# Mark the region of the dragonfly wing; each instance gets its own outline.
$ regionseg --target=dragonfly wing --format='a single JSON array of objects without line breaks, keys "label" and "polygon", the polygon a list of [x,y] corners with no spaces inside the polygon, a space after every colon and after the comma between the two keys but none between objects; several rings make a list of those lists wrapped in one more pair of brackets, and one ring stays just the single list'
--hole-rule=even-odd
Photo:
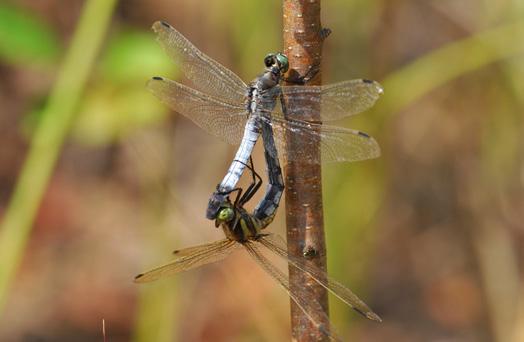
[{"label": "dragonfly wing", "polygon": [[375,321],[382,322],[381,318],[370,309],[367,304],[362,301],[359,297],[341,283],[330,277],[323,271],[316,267],[307,264],[302,260],[293,256],[288,253],[286,244],[282,238],[273,234],[269,234],[260,237],[257,241],[273,252],[285,259],[292,266],[311,276],[315,281],[328,290],[345,303],[367,318]]},{"label": "dragonfly wing", "polygon": [[383,89],[379,83],[369,80],[355,79],[327,85],[317,86],[282,86],[282,92],[291,102],[286,114],[291,118],[301,119],[301,117],[312,117],[320,108],[320,121],[330,121],[339,119],[359,113],[371,108],[378,99],[383,93]]},{"label": "dragonfly wing", "polygon": [[[325,125],[298,120],[287,120],[274,115],[272,118],[263,118],[272,124],[276,144],[280,154],[287,160],[301,161],[314,164],[319,164],[322,162],[331,162],[358,161],[376,158],[380,155],[380,148],[375,139],[363,132],[346,128]],[[301,149],[290,155],[285,154],[286,142],[286,134],[292,134],[296,140],[301,142]],[[310,152],[315,145],[320,145],[321,155],[312,155]]]},{"label": "dragonfly wing", "polygon": [[147,84],[147,88],[158,98],[177,112],[181,113],[207,132],[220,138],[231,144],[239,144],[242,138],[247,118],[247,113],[245,107],[224,102],[218,99],[174,81],[159,77],[153,77]]},{"label": "dragonfly wing", "polygon": [[[260,266],[284,288],[290,297],[300,308],[306,315],[316,328],[328,337],[338,341],[342,341],[330,323],[329,318],[320,304],[313,298],[304,298],[293,292],[291,289],[288,276],[283,272],[272,264],[260,251],[256,244],[248,241],[243,244],[247,251]],[[322,324],[317,322],[311,314],[314,312],[318,316],[322,316],[322,321],[327,323]]]},{"label": "dragonfly wing", "polygon": [[238,245],[236,242],[228,239],[224,239],[218,241],[184,249],[175,252],[174,254],[180,256],[180,257],[168,263],[152,269],[136,276],[134,281],[137,283],[149,282],[184,271],[188,270],[207,264],[222,260],[230,254]]},{"label": "dragonfly wing", "polygon": [[189,40],[167,23],[160,21],[156,21],[152,27],[157,36],[157,40],[166,52],[178,65],[187,78],[193,82],[195,87],[202,91],[221,98],[233,104],[241,103],[246,93],[247,86],[237,75],[196,48]]}]

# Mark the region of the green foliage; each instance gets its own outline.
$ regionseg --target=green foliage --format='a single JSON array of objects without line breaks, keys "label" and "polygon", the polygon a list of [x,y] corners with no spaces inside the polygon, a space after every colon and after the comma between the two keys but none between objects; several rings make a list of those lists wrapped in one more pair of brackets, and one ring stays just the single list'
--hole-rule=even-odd
[{"label": "green foliage", "polygon": [[148,33],[126,30],[119,32],[112,38],[96,72],[95,81],[88,90],[82,101],[80,113],[74,125],[72,135],[79,143],[91,145],[104,145],[118,140],[133,130],[165,119],[168,109],[145,89],[146,82],[152,75],[173,75],[174,65],[154,40],[154,36]]},{"label": "green foliage", "polygon": [[232,4],[231,9],[236,20],[230,23],[232,29],[230,34],[232,38],[234,55],[238,57],[240,66],[239,72],[245,73],[246,77],[253,78],[260,71],[263,64],[263,58],[267,53],[281,51],[280,35],[281,26],[280,17],[273,14],[278,13],[280,4],[278,2],[266,1],[254,1],[232,0]]},{"label": "green foliage", "polygon": [[110,41],[100,63],[99,71],[104,81],[113,83],[142,82],[142,84],[153,75],[162,74],[169,74],[172,76],[173,71],[176,66],[167,56],[162,50],[155,40],[153,33],[138,31],[127,29],[123,29],[114,36]]},{"label": "green foliage", "polygon": [[61,50],[56,34],[49,25],[40,19],[35,13],[26,11],[20,8],[4,4],[0,4],[0,57],[10,63],[21,65],[34,64],[38,64],[47,65],[55,62]]},{"label": "green foliage", "polygon": [[114,8],[116,1],[98,0],[91,0],[86,2],[84,9],[63,64],[44,110],[38,126],[32,138],[30,148],[15,188],[14,193],[5,212],[0,228],[0,311],[5,303],[7,293],[24,252],[36,214],[57,160],[66,136],[69,131],[70,124],[76,113],[75,108],[82,94],[100,48]]}]

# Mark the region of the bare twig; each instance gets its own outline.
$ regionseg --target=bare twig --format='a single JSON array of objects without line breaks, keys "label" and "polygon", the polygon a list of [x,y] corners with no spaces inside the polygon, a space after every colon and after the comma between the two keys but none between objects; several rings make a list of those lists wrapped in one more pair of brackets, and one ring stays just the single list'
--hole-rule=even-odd
[{"label": "bare twig", "polygon": [[[312,163],[292,161],[288,158],[285,168],[286,180],[286,216],[288,249],[291,254],[298,257],[306,257],[310,263],[326,271],[326,254],[323,224],[322,190],[321,185],[321,167]],[[283,31],[284,53],[288,56],[291,69],[288,75],[288,79],[296,79],[309,73],[312,67],[317,67],[320,63],[322,42],[328,31],[322,29],[320,22],[320,0],[283,0]],[[301,295],[317,301],[327,313],[328,309],[328,299],[326,290],[306,275],[297,272],[290,267],[290,281],[292,290],[297,291]],[[326,336],[316,329],[298,306],[291,302],[291,322],[293,339],[299,341],[318,341],[327,340]],[[290,135],[287,139],[287,154],[304,153],[310,153],[313,160],[320,153],[318,141],[305,145],[303,141],[298,140]],[[327,317],[313,311],[310,315],[320,324],[324,324]],[[308,84],[320,84],[319,72]],[[287,108],[293,108],[293,105],[288,98]],[[319,117],[307,119],[319,121]]]}]

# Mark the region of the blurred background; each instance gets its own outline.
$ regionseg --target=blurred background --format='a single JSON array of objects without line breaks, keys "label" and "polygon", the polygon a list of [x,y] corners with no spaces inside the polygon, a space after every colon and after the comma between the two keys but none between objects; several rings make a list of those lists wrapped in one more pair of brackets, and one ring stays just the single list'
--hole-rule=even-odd
[{"label": "blurred background", "polygon": [[[249,81],[261,71],[263,55],[281,49],[281,1],[201,0],[129,0],[113,5],[96,5],[102,1],[4,0],[0,4],[0,223],[21,232],[13,222],[29,220],[30,232],[19,235],[21,263],[0,257],[0,270],[14,269],[14,279],[1,273],[0,339],[4,341],[102,341],[104,320],[107,341],[289,341],[289,302],[285,292],[241,251],[222,262],[149,285],[137,285],[132,282],[134,275],[167,260],[174,249],[218,239],[223,235],[204,216],[208,197],[225,173],[237,147],[227,145],[166,108],[145,90],[145,81],[155,74],[177,79],[180,73],[156,43],[150,27],[155,20],[165,19],[206,53]],[[360,295],[385,321],[381,324],[369,322],[335,299],[330,301],[332,321],[348,341],[524,341],[523,257],[524,227],[524,3],[520,0],[395,0],[323,0],[322,23],[334,31],[324,44],[323,83],[366,77],[382,82],[386,92],[373,109],[340,124],[371,133],[382,147],[382,157],[374,161],[327,165],[323,170],[325,220],[330,274]],[[14,191],[19,175],[25,172],[29,181],[42,176],[38,161],[24,164],[40,123],[45,123],[51,137],[60,136],[53,127],[66,127],[65,144],[45,145],[34,153],[35,159],[59,156],[40,203],[37,189],[30,184]],[[285,236],[284,206],[269,229]],[[83,72],[87,75],[75,98],[62,91],[72,88]],[[70,108],[71,116],[45,120],[63,105]],[[34,222],[21,201],[36,197]],[[258,145],[254,163],[263,174],[263,156]],[[72,35],[82,23],[86,34]],[[4,247],[15,245],[3,233]],[[91,6],[90,14],[82,15],[84,7]],[[74,66],[63,66],[69,57]],[[101,41],[88,41],[98,34]],[[95,53],[89,60],[89,45]]]}]

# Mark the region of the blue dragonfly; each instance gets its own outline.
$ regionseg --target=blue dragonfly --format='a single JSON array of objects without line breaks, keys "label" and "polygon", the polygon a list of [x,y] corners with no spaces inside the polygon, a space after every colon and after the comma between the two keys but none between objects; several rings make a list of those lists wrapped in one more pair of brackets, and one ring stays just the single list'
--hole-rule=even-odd
[{"label": "blue dragonfly", "polygon": [[[359,113],[371,107],[384,91],[377,82],[365,79],[356,79],[322,86],[280,85],[289,67],[288,57],[281,53],[270,53],[264,59],[265,71],[247,85],[234,73],[196,48],[188,39],[166,22],[159,21],[152,25],[160,44],[171,58],[179,65],[182,72],[192,82],[192,87],[161,77],[152,77],[147,86],[152,93],[178,113],[184,115],[206,131],[231,144],[239,145],[236,155],[225,176],[210,199],[206,215],[210,219],[215,219],[220,205],[225,199],[225,195],[236,187],[260,134],[262,125],[266,123],[271,126],[274,137],[275,149],[270,150],[275,154],[284,152],[286,135],[294,135],[301,140],[305,147],[304,151],[284,156],[289,160],[298,160],[309,163],[356,161],[377,158],[380,154],[380,149],[376,141],[366,133],[357,130],[327,125],[323,122],[336,120]],[[318,156],[307,153],[307,146],[319,143],[321,152]],[[293,105],[288,108],[277,106],[277,101],[284,103],[285,98],[293,99]],[[307,120],[316,116],[320,121]]]}]

